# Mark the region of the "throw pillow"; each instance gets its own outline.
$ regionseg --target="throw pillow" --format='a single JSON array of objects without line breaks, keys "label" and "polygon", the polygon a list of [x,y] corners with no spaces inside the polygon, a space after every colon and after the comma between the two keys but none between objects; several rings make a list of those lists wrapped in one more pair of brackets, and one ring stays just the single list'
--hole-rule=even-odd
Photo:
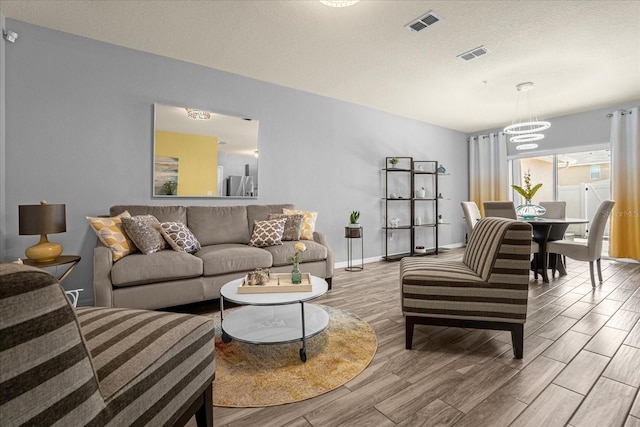
[{"label": "throw pillow", "polygon": [[282,238],[286,221],[286,218],[282,218],[278,219],[261,221],[254,221],[254,228],[253,233],[249,242],[249,246],[260,247],[274,246],[282,244]]},{"label": "throw pillow", "polygon": [[139,250],[144,254],[151,254],[165,249],[167,245],[162,235],[159,230],[160,223],[155,216],[148,214],[146,215],[140,215],[132,217],[123,217],[122,222],[124,230]]},{"label": "throw pillow", "polygon": [[92,229],[96,234],[100,241],[111,250],[114,262],[136,251],[136,247],[122,228],[122,218],[131,216],[128,211],[125,211],[114,217],[86,217]]},{"label": "throw pillow", "polygon": [[295,241],[300,240],[300,236],[302,228],[303,222],[303,215],[270,214],[268,218],[270,220],[275,219],[286,218],[285,226],[282,238],[283,241]]},{"label": "throw pillow", "polygon": [[173,249],[178,252],[194,253],[201,249],[201,245],[197,239],[184,223],[179,221],[175,222],[165,222],[161,223],[160,231],[166,240]]},{"label": "throw pillow", "polygon": [[295,210],[283,208],[283,213],[288,215],[295,214],[303,214],[303,223],[300,240],[314,240],[313,234],[317,218],[318,212],[305,211],[301,210]]}]

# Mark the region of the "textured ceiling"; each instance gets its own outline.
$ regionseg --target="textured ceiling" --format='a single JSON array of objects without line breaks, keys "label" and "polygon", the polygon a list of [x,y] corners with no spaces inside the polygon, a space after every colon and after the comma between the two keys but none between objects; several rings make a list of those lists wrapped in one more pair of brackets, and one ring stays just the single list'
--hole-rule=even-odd
[{"label": "textured ceiling", "polygon": [[[517,96],[516,83],[535,81],[534,95],[540,117],[547,118],[640,101],[640,1],[401,1],[363,0],[350,8],[330,8],[315,0],[263,1],[62,1],[0,0],[0,9],[6,17],[106,42],[202,65],[309,92],[362,105],[469,133],[503,126],[512,120]],[[410,32],[404,26],[431,10],[442,17],[443,21],[419,33]],[[491,52],[468,63],[455,57],[481,45],[486,46]]]}]

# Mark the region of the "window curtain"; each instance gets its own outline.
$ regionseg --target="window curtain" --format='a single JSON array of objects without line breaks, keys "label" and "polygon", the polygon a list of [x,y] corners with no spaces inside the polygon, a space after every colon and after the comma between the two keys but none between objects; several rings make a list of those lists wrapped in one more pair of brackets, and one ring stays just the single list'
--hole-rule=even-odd
[{"label": "window curtain", "polygon": [[609,255],[616,258],[627,258],[640,260],[640,136],[639,131],[640,117],[639,113],[640,107],[636,107],[630,110],[617,111],[612,114],[611,121],[611,175],[612,197],[615,203],[610,219],[610,244]]},{"label": "window curtain", "polygon": [[469,153],[470,201],[475,201],[484,217],[482,201],[491,201],[508,200],[508,173],[507,150],[507,139],[505,134],[501,133],[493,133],[493,134],[473,136],[469,140]]}]

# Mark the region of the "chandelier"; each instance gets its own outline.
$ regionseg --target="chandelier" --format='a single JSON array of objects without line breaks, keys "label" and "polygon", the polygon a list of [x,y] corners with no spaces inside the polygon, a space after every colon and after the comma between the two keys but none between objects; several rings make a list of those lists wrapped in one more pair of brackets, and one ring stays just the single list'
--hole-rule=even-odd
[{"label": "chandelier", "polygon": [[188,108],[185,108],[188,117],[195,120],[208,120],[212,117],[210,113],[206,111]]},{"label": "chandelier", "polygon": [[320,0],[321,3],[327,6],[334,7],[338,8],[351,6],[359,2],[359,0]]},{"label": "chandelier", "polygon": [[552,125],[547,121],[538,120],[535,103],[530,93],[534,86],[534,82],[525,82],[517,85],[516,88],[519,93],[513,120],[510,126],[506,126],[503,130],[505,134],[512,135],[510,142],[519,144],[516,148],[519,150],[524,150],[537,148],[539,146],[534,141],[542,140],[544,136],[541,131],[548,129]]}]

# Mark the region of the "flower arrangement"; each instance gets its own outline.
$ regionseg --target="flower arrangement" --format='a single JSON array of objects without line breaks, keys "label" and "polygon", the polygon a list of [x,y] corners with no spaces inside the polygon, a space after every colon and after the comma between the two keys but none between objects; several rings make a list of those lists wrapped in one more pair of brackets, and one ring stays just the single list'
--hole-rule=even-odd
[{"label": "flower arrangement", "polygon": [[306,247],[304,243],[300,242],[299,242],[294,245],[295,252],[294,256],[288,258],[288,261],[294,264],[294,265],[299,264],[300,264],[302,260],[301,256],[302,252],[306,251]]},{"label": "flower arrangement", "polygon": [[524,183],[524,188],[516,185],[511,185],[513,189],[517,191],[521,196],[525,198],[525,200],[530,201],[543,184],[539,183],[532,187],[531,186],[531,174],[529,169],[524,175],[523,179]]}]

